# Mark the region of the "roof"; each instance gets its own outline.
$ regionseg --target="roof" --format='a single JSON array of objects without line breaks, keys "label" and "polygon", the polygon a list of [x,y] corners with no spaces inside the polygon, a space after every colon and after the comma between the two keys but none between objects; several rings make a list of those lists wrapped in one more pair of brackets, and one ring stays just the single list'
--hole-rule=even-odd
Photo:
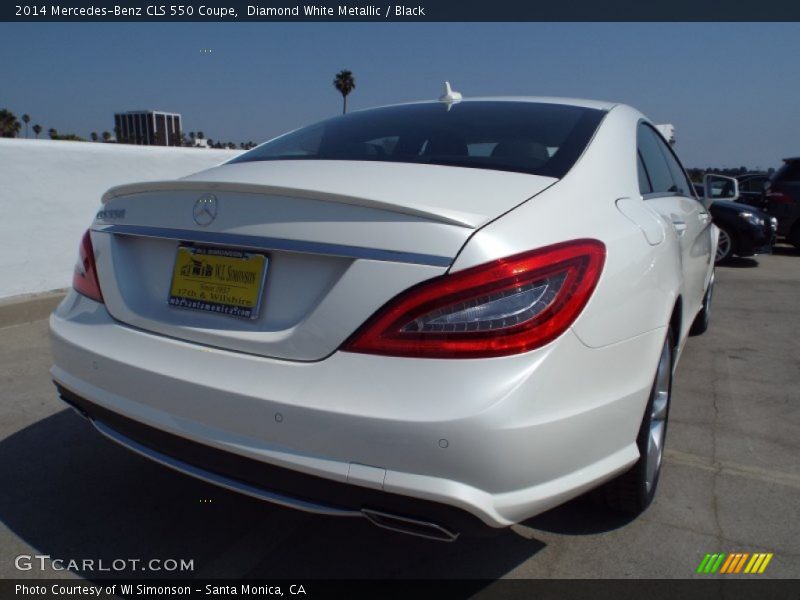
[{"label": "roof", "polygon": [[180,116],[181,113],[174,112],[170,111],[166,111],[155,109],[147,109],[143,110],[136,110],[120,112],[114,113],[119,115],[138,114],[160,114],[175,115]]},{"label": "roof", "polygon": [[[533,96],[490,96],[486,97],[466,97],[455,103],[484,102],[523,102],[547,104],[559,104],[606,111],[607,111],[620,104],[615,102],[586,99],[563,97]],[[437,104],[443,101],[436,99],[429,99],[416,101],[399,103],[375,107],[364,108],[354,112],[359,112],[363,110],[371,110],[375,108],[387,108],[393,106],[399,106],[421,104]]]},{"label": "roof", "polygon": [[523,102],[570,105],[601,110],[609,110],[620,103],[599,100],[563,97],[533,96],[501,96],[499,97],[484,97],[466,98],[462,101],[500,101]]}]

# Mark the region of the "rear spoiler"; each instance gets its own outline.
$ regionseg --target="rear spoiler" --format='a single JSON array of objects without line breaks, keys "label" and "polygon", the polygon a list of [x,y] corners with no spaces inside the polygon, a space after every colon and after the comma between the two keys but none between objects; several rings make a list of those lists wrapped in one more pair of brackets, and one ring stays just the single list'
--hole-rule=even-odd
[{"label": "rear spoiler", "polygon": [[452,210],[437,212],[366,198],[291,187],[275,186],[261,184],[226,182],[174,180],[165,180],[128,184],[112,187],[102,197],[103,204],[119,197],[146,193],[167,191],[236,192],[310,199],[370,208],[418,217],[430,221],[472,229],[486,221],[485,215],[481,215]]}]

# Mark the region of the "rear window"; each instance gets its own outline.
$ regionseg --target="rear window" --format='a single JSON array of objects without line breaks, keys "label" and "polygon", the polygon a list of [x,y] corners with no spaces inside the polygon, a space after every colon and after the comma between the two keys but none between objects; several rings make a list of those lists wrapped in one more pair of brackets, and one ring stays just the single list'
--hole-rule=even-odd
[{"label": "rear window", "polygon": [[300,129],[274,139],[230,161],[232,163],[275,160],[346,160],[396,162],[456,166],[518,172],[560,178],[568,172],[586,147],[604,115],[604,111],[567,105],[501,101],[467,101],[454,104],[428,103],[388,107],[355,112]]},{"label": "rear window", "polygon": [[792,160],[787,162],[774,173],[772,181],[774,182],[785,181],[800,181],[800,160]]}]

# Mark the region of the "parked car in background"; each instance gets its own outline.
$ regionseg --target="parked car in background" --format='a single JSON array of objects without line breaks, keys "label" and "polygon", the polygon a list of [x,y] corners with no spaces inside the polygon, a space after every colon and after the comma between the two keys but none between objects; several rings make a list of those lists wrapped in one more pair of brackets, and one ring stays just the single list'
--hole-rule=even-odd
[{"label": "parked car in background", "polygon": [[777,233],[779,237],[783,237],[800,250],[800,157],[782,159],[785,163],[772,175],[767,184],[764,195],[766,211],[777,219],[778,224]]},{"label": "parked car in background", "polygon": [[[710,202],[709,209],[714,223],[720,231],[715,257],[715,264],[723,263],[734,256],[748,257],[760,254],[771,253],[775,240],[775,232],[777,228],[777,222],[775,218],[752,206],[742,204],[737,201],[717,200]],[[695,191],[700,198],[704,198],[704,186],[700,184],[693,184]]]},{"label": "parked car in background", "polygon": [[53,377],[62,397],[112,440],[169,467],[263,500],[320,514],[365,518],[380,527],[448,542],[473,525],[504,528],[600,486],[607,505],[636,514],[646,509],[654,497],[661,469],[675,366],[690,336],[708,327],[717,232],[673,150],[639,111],[619,103],[544,98],[463,100],[448,88],[441,100],[357,111],[280,136],[222,165],[182,179],[125,185],[110,190],[82,242],[72,290],[52,315]]},{"label": "parked car in background", "polygon": [[740,203],[746,204],[763,211],[765,208],[765,196],[764,198],[765,187],[769,179],[769,175],[764,172],[753,172],[743,174],[736,177],[739,187],[739,197],[736,201]]}]

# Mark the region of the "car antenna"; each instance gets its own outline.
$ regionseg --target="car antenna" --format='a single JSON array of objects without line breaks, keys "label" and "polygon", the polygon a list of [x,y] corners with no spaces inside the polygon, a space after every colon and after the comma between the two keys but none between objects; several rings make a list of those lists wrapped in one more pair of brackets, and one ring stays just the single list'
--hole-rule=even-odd
[{"label": "car antenna", "polygon": [[461,101],[463,98],[462,94],[456,91],[452,90],[451,86],[449,81],[444,81],[444,94],[438,100],[447,104],[447,110],[449,111],[453,104]]}]

